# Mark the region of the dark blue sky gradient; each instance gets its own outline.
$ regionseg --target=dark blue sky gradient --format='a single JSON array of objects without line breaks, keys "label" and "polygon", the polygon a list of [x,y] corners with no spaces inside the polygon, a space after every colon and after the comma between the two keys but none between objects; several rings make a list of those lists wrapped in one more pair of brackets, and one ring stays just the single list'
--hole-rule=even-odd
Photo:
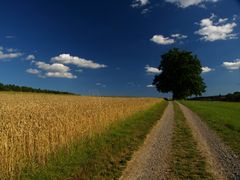
[{"label": "dark blue sky gradient", "polygon": [[[159,65],[161,55],[170,49],[176,47],[192,51],[200,58],[202,65],[214,68],[216,70],[202,75],[208,86],[206,95],[220,94],[236,91],[240,89],[240,72],[237,70],[230,72],[221,65],[225,61],[233,61],[240,58],[240,39],[207,42],[200,40],[200,36],[193,33],[200,28],[196,23],[205,18],[209,18],[213,12],[219,18],[227,18],[231,19],[234,14],[240,16],[240,3],[236,0],[221,0],[216,3],[207,3],[205,8],[194,6],[183,9],[169,3],[165,3],[164,0],[151,0],[151,6],[153,7],[149,13],[145,14],[141,14],[142,8],[131,8],[132,0],[122,0],[118,1],[108,0],[83,1],[71,0],[63,0],[59,1],[53,0],[14,0],[10,0],[6,1],[0,0],[0,46],[17,49],[24,54],[20,58],[4,60],[0,59],[0,82],[8,84],[10,83],[41,88],[67,91],[89,95],[145,96],[160,96],[154,88],[148,88],[145,86],[151,83],[154,76],[146,74],[144,66],[148,65],[156,67]],[[101,64],[105,64],[109,67],[101,69],[82,69],[84,72],[74,72],[78,69],[76,66],[68,65],[74,75],[77,75],[77,79],[51,78],[40,78],[37,76],[26,73],[27,68],[37,68],[25,59],[27,55],[31,54],[35,55],[37,61],[43,61],[49,64],[51,58],[64,53],[69,54],[94,61]],[[160,34],[167,36],[177,33],[184,34],[189,37],[181,43],[177,43],[170,45],[159,45],[150,41],[153,35]],[[236,20],[237,26],[234,31],[240,34],[240,19]],[[106,85],[106,87],[96,85],[97,82]],[[6,38],[6,36],[15,36],[12,38]]]}]

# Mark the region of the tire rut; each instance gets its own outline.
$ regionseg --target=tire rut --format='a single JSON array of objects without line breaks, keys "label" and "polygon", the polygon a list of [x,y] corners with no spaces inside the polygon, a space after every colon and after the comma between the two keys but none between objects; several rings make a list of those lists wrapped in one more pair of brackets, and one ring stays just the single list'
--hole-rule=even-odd
[{"label": "tire rut", "polygon": [[199,150],[200,150],[203,156],[205,156],[207,163],[207,167],[212,175],[213,175],[214,179],[233,179],[240,180],[240,159],[233,152],[230,148],[223,143],[223,142],[197,115],[190,110],[190,109],[179,103],[179,105],[187,121],[187,122],[192,130],[194,138],[197,140]]},{"label": "tire rut", "polygon": [[134,153],[132,160],[128,161],[127,167],[120,178],[122,180],[150,179],[170,179],[170,166],[169,162],[170,156],[173,130],[174,118],[174,114],[173,103],[170,101],[161,119],[154,127],[146,138],[143,145],[138,151]]}]

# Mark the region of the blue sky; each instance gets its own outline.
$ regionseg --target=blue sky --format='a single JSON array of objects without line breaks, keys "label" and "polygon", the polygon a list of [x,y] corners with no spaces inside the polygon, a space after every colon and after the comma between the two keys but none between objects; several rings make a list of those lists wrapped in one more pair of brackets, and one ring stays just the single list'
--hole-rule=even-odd
[{"label": "blue sky", "polygon": [[39,88],[68,91],[85,95],[150,96],[159,96],[158,92],[150,86],[155,74],[160,73],[156,68],[160,62],[161,55],[174,47],[191,51],[200,58],[203,68],[202,75],[208,87],[205,95],[223,94],[240,90],[240,0],[123,0],[119,1],[105,0],[80,1],[74,0],[49,1],[45,0],[10,0],[6,1],[0,0],[0,83],[23,85]]}]

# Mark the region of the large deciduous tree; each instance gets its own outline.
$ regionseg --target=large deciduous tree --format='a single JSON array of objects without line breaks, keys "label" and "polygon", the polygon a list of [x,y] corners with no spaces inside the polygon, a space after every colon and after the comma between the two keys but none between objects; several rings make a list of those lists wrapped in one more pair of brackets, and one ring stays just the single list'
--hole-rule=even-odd
[{"label": "large deciduous tree", "polygon": [[162,59],[160,63],[159,69],[162,72],[154,78],[153,85],[155,85],[158,91],[165,93],[171,92],[173,95],[173,99],[184,99],[190,96],[194,95],[198,96],[205,92],[206,86],[201,76],[202,71],[202,67],[200,61],[197,56],[192,54],[192,52],[184,51],[175,48],[162,55]]}]

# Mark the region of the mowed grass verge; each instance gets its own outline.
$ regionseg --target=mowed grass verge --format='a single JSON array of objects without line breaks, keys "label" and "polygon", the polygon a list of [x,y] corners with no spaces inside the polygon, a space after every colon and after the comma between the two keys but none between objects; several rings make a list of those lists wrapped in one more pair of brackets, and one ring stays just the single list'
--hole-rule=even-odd
[{"label": "mowed grass verge", "polygon": [[77,142],[67,149],[62,149],[50,159],[43,167],[33,171],[27,168],[21,176],[21,179],[66,179],[70,178],[77,179],[117,179],[125,167],[128,160],[130,160],[133,153],[143,142],[145,137],[150,130],[161,117],[167,105],[167,101],[162,101],[147,110],[137,113],[130,117],[122,121],[117,122],[113,124],[104,132],[99,135],[86,139],[80,142]]},{"label": "mowed grass verge", "polygon": [[175,121],[172,146],[172,174],[175,180],[176,179],[212,179],[211,175],[206,171],[206,164],[205,160],[202,156],[197,148],[197,144],[193,137],[190,127],[187,124],[184,116],[178,105],[174,102],[175,116]]},{"label": "mowed grass verge", "polygon": [[201,118],[203,120],[209,125],[209,127],[216,131],[218,135],[222,138],[225,143],[229,145],[236,154],[240,157],[240,124],[240,103],[228,102],[220,102],[192,101],[183,101],[180,103],[182,103],[198,114]]}]

